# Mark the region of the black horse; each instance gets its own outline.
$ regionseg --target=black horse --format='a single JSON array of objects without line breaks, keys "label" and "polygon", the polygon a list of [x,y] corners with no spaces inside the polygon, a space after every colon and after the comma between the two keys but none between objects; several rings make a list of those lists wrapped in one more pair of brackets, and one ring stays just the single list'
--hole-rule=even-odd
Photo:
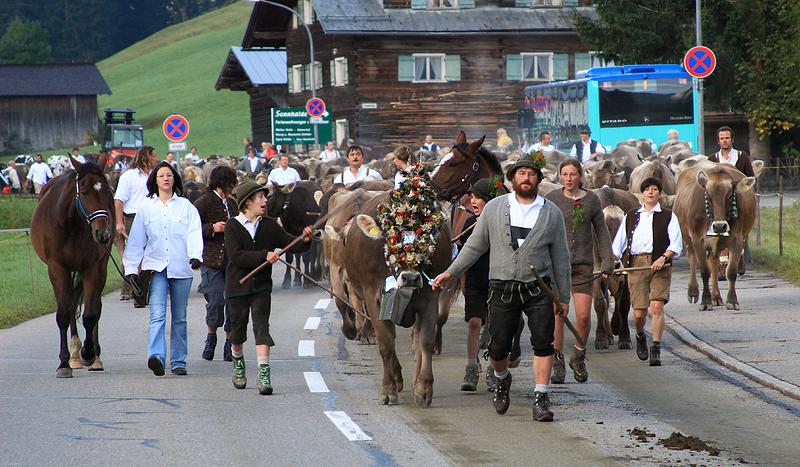
[{"label": "black horse", "polygon": [[[98,324],[101,313],[101,295],[106,282],[107,264],[116,231],[113,227],[114,211],[113,195],[104,174],[107,158],[104,154],[96,164],[91,162],[82,164],[70,157],[73,168],[51,180],[42,190],[39,202],[32,216],[30,232],[32,244],[38,256],[47,266],[57,304],[56,319],[60,333],[60,362],[56,376],[60,378],[72,378],[72,368],[79,368],[83,365],[90,366],[89,371],[103,371],[103,366],[100,357],[101,351],[98,338]],[[83,348],[78,337],[76,320],[81,302],[83,306],[83,324],[86,332]],[[71,327],[71,338],[72,356],[67,343],[67,327]]]}]

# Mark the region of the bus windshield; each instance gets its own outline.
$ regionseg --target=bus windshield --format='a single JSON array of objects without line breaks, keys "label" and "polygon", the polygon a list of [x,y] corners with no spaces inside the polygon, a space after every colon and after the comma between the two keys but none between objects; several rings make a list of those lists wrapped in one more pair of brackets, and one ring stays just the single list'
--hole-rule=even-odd
[{"label": "bus windshield", "polygon": [[662,78],[660,79],[644,79],[605,81],[599,83],[599,101],[600,125],[607,128],[645,125],[693,124],[692,82],[685,78]]}]

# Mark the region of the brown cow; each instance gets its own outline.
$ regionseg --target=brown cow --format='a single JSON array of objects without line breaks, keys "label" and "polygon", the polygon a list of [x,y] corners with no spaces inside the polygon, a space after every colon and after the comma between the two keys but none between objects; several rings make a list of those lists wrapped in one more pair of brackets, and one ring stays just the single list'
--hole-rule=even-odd
[{"label": "brown cow", "polygon": [[612,160],[603,160],[596,162],[591,162],[583,164],[584,175],[583,178],[583,187],[586,189],[598,189],[606,186],[623,189],[627,187],[625,180],[625,173],[620,166]]},{"label": "brown cow", "polygon": [[739,262],[743,252],[745,240],[753,225],[756,211],[756,196],[752,188],[756,177],[746,177],[732,166],[707,162],[682,170],[678,180],[678,191],[673,209],[679,221],[690,267],[690,277],[688,296],[690,303],[697,303],[699,294],[696,272],[699,261],[703,287],[700,310],[711,310],[716,305],[723,305],[718,285],[719,259],[720,253],[724,248],[729,248],[729,262],[725,273],[729,286],[726,302],[727,309],[739,310],[739,304],[735,288]]},{"label": "brown cow", "polygon": [[[345,234],[345,266],[349,282],[350,296],[358,299],[366,308],[376,335],[384,369],[379,398],[383,404],[396,404],[403,385],[401,367],[395,349],[395,327],[390,321],[379,320],[381,296],[385,280],[391,273],[384,259],[384,239],[375,222],[378,212],[378,205],[388,199],[389,194],[383,194],[366,202]],[[409,312],[415,313],[416,319],[413,330],[416,367],[413,386],[414,398],[417,405],[425,407],[431,405],[433,390],[432,356],[434,351],[438,310],[438,293],[432,290],[422,275],[422,270],[401,270],[397,280],[399,286],[408,286],[414,289],[408,308]],[[434,277],[444,271],[451,263],[450,231],[444,226],[438,233],[435,251],[423,272],[429,277]]]}]

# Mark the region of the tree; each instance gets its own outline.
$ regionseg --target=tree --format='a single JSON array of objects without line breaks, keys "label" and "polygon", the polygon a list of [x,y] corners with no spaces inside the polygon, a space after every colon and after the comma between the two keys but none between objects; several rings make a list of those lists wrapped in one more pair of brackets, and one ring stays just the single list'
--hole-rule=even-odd
[{"label": "tree", "polygon": [[16,17],[8,26],[5,33],[0,40],[0,63],[9,64],[15,64],[48,63],[52,61],[51,49],[45,31],[38,21],[26,21]]}]

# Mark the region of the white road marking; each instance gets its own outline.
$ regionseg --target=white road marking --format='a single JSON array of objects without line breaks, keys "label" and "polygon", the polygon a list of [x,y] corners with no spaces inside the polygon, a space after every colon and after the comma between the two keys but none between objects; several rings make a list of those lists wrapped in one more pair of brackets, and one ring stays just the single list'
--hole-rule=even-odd
[{"label": "white road marking", "polygon": [[318,372],[304,372],[304,377],[311,393],[318,393],[329,392],[329,390],[323,379],[321,374]]},{"label": "white road marking", "polygon": [[298,356],[305,357],[309,356],[311,357],[315,356],[315,340],[300,340],[298,344]]},{"label": "white road marking", "polygon": [[314,307],[315,310],[325,310],[329,305],[331,303],[332,299],[319,299],[316,303]]},{"label": "white road marking", "polygon": [[307,330],[313,330],[317,329],[320,323],[321,319],[320,317],[308,317],[305,323],[304,329]]},{"label": "white road marking", "polygon": [[350,418],[345,412],[339,411],[324,411],[325,414],[344,435],[351,441],[369,441],[373,439],[362,431],[358,425],[350,419]]}]

